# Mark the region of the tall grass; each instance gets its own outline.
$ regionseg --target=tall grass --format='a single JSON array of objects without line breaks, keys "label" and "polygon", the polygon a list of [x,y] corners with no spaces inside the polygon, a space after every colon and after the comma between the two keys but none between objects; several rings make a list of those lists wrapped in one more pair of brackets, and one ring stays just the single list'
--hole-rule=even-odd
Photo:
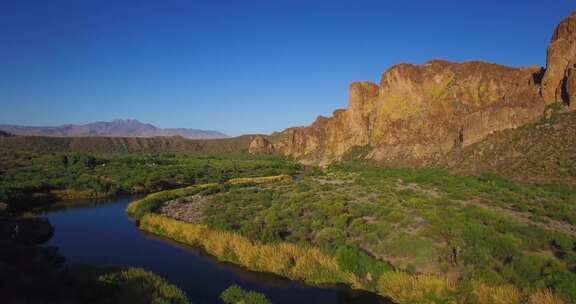
[{"label": "tall grass", "polygon": [[242,265],[253,271],[270,272],[290,278],[314,284],[337,283],[349,283],[354,275],[340,270],[334,258],[323,253],[318,249],[310,247],[303,247],[288,243],[270,244],[260,244],[234,233],[223,231],[213,231],[201,225],[186,223],[156,214],[148,214],[140,219],[140,228],[153,233],[168,237],[180,242],[198,246],[221,260]]},{"label": "tall grass", "polygon": [[495,286],[490,286],[478,281],[474,281],[472,284],[473,288],[473,295],[477,298],[478,303],[483,304],[520,304],[522,299],[522,293],[518,289],[511,285]]},{"label": "tall grass", "polygon": [[378,292],[383,295],[387,296],[397,303],[456,303],[455,296],[457,285],[454,281],[444,278],[428,275],[411,275],[407,273],[398,271],[384,273],[380,278],[378,282]]},{"label": "tall grass", "polygon": [[527,304],[565,304],[566,302],[562,299],[556,295],[553,294],[550,290],[546,289],[544,290],[540,290],[536,291],[529,295]]}]

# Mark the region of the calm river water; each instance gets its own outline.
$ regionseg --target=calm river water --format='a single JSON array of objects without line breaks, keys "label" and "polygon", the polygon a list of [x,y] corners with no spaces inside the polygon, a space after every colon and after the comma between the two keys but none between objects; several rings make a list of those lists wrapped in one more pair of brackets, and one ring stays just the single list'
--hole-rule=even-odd
[{"label": "calm river water", "polygon": [[55,235],[49,244],[58,246],[69,263],[84,263],[104,266],[141,267],[160,275],[184,290],[193,303],[221,303],[218,299],[220,293],[232,284],[237,284],[244,288],[264,293],[275,304],[288,303],[391,303],[373,294],[355,291],[345,287],[330,287],[322,288],[309,286],[273,275],[248,271],[232,264],[219,262],[201,251],[191,247],[145,233],[137,229],[136,224],[125,214],[125,207],[136,197],[121,197],[105,201],[93,202],[80,201],[67,203],[70,207],[47,212],[46,215],[55,229]]}]

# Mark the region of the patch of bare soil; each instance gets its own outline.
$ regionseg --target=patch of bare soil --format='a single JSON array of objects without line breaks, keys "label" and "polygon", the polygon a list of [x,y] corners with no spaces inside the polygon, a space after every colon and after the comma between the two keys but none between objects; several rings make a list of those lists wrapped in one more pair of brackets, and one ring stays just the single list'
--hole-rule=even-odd
[{"label": "patch of bare soil", "polygon": [[434,198],[438,198],[442,196],[440,192],[435,189],[431,188],[424,188],[418,184],[416,183],[408,183],[406,184],[403,180],[399,179],[396,185],[397,189],[402,190],[410,190],[428,195]]},{"label": "patch of bare soil", "polygon": [[202,208],[210,199],[206,196],[199,195],[191,196],[180,198],[166,202],[160,209],[160,213],[169,217],[182,221],[190,223],[199,224],[201,221],[202,212]]}]

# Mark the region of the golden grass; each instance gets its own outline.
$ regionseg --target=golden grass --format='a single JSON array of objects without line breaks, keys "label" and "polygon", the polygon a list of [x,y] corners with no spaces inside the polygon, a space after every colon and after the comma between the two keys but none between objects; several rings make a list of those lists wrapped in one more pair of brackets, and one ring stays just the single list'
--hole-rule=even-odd
[{"label": "golden grass", "polygon": [[522,293],[515,287],[511,285],[494,286],[490,286],[478,281],[472,282],[473,292],[477,299],[479,304],[517,304],[521,303],[522,297]]},{"label": "golden grass", "polygon": [[404,272],[397,271],[385,273],[381,276],[378,282],[378,289],[379,293],[388,297],[397,303],[457,303],[452,299],[457,287],[457,283],[449,279],[430,275],[411,275]]},{"label": "golden grass", "polygon": [[565,304],[566,302],[560,297],[553,294],[549,289],[544,289],[546,290],[539,290],[534,292],[529,295],[527,304]]},{"label": "golden grass", "polygon": [[522,303],[533,304],[565,304],[566,302],[560,297],[554,294],[548,289],[538,290],[530,292],[529,291],[523,292],[517,288],[511,285],[491,286],[475,280],[472,284],[474,294],[477,298],[479,304],[518,304]]},{"label": "golden grass", "polygon": [[287,175],[278,175],[276,176],[253,177],[243,178],[234,178],[227,181],[227,183],[232,185],[249,184],[259,184],[270,183],[275,182],[290,181],[292,180],[291,176]]},{"label": "golden grass", "polygon": [[300,280],[316,284],[327,283],[347,283],[351,275],[340,270],[334,258],[321,252],[318,248],[304,247],[289,243],[269,244],[257,243],[235,233],[211,230],[204,226],[195,224],[187,223],[156,214],[147,214],[139,221],[141,229],[167,237],[183,243],[199,246],[217,258],[242,265],[252,270],[275,273],[293,279]]}]

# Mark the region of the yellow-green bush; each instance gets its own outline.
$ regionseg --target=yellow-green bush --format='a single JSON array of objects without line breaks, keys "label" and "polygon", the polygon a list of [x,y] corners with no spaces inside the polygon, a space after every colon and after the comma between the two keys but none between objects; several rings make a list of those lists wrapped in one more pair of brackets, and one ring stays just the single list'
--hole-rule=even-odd
[{"label": "yellow-green bush", "polygon": [[285,181],[290,181],[292,180],[291,176],[287,175],[278,175],[276,176],[252,177],[242,178],[235,178],[228,180],[228,183],[232,185],[249,184],[260,184]]},{"label": "yellow-green bush", "polygon": [[456,303],[455,297],[455,293],[457,289],[457,284],[452,280],[431,275],[411,275],[404,272],[397,271],[395,272],[386,272],[380,278],[378,284],[378,292],[390,298],[397,303]]}]

